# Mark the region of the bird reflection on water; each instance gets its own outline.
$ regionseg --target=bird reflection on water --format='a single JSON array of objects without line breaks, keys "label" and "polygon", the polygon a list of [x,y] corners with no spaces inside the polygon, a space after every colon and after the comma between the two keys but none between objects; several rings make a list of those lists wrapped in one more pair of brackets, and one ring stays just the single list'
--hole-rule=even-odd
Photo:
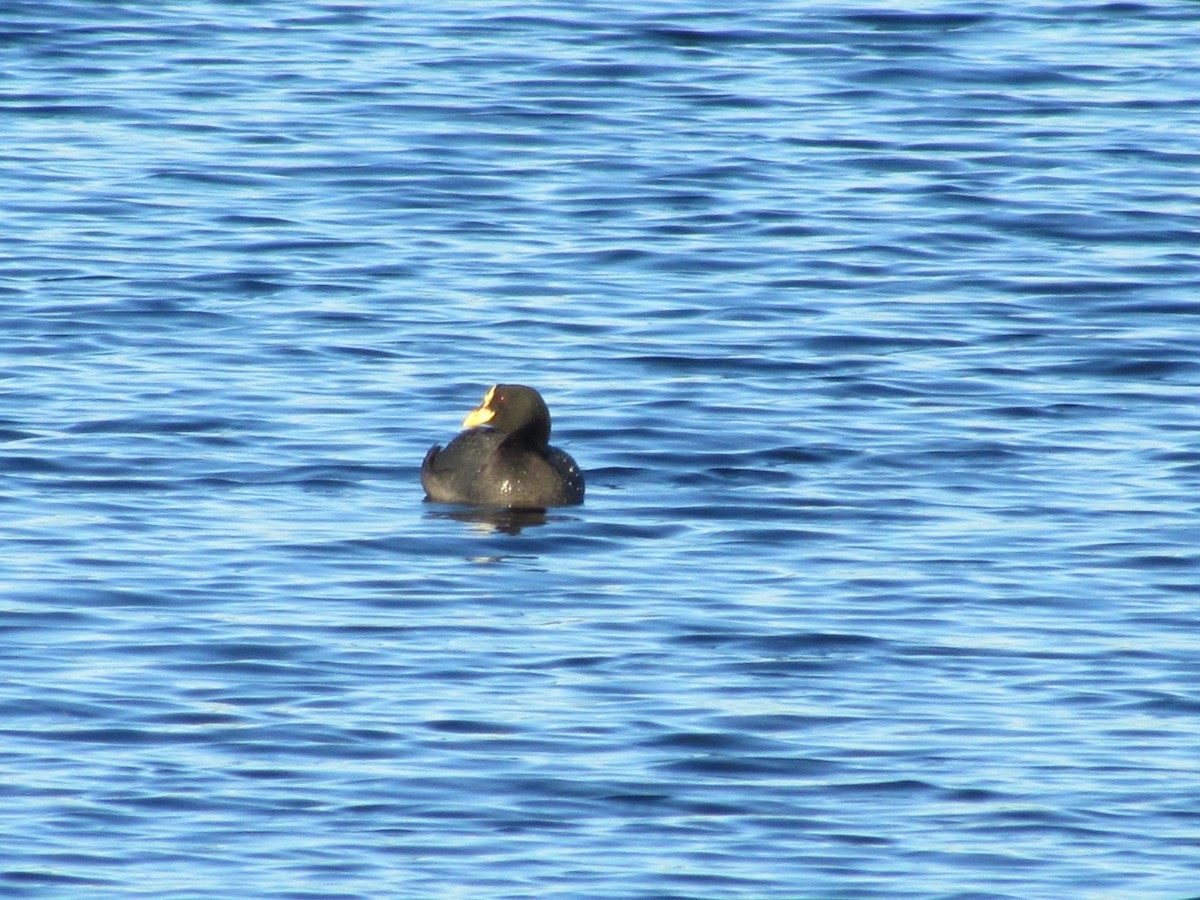
[{"label": "bird reflection on water", "polygon": [[[476,507],[454,507],[427,511],[426,516],[433,518],[451,519],[462,522],[481,532],[488,533],[501,533],[514,536],[520,534],[524,529],[544,525],[552,519],[543,508]],[[554,515],[554,519],[565,518]]]}]

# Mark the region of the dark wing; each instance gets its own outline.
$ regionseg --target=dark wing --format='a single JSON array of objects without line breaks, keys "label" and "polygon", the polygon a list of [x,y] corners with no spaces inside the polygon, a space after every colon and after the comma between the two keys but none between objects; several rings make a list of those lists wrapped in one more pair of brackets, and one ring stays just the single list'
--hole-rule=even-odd
[{"label": "dark wing", "polygon": [[421,468],[421,481],[429,499],[439,502],[456,503],[467,503],[476,502],[483,471],[502,437],[491,429],[477,428],[462,432],[444,448],[434,445],[426,455]]}]

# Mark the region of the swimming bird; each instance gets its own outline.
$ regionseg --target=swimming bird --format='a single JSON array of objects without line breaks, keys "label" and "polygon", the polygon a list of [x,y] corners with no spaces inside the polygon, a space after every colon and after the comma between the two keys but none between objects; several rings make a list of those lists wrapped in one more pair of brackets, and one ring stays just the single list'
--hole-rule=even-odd
[{"label": "swimming bird", "polygon": [[463,431],[444,448],[436,444],[427,452],[421,468],[421,480],[428,499],[436,502],[521,508],[542,508],[583,503],[585,478],[572,456],[549,444],[551,422],[548,407],[536,389],[522,385],[496,384],[487,391],[480,406],[469,413],[463,421]]}]

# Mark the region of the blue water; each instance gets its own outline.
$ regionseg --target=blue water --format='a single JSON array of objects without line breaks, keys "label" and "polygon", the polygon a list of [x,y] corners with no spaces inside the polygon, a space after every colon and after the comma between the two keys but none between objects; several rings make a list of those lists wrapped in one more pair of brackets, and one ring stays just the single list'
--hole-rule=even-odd
[{"label": "blue water", "polygon": [[[99,4],[53,0],[3,6],[0,99],[0,536],[0,895],[19,897],[474,898],[1183,897],[1200,893],[1200,76],[1200,5],[1184,3],[759,4],[759,11],[676,3]],[[588,472],[587,504],[513,522],[421,502],[419,462],[497,380],[538,386],[555,414],[554,437]]]}]

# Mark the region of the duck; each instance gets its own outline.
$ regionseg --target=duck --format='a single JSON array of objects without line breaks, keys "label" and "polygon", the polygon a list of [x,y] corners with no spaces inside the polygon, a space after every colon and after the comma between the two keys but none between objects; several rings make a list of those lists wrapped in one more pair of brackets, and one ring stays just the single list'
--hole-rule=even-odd
[{"label": "duck", "polygon": [[451,504],[531,509],[582,504],[586,488],[583,473],[571,455],[549,444],[551,421],[548,407],[537,389],[517,384],[495,384],[486,392],[480,405],[465,416],[460,433],[444,447],[435,444],[427,453],[421,467],[421,481],[428,501]]}]

